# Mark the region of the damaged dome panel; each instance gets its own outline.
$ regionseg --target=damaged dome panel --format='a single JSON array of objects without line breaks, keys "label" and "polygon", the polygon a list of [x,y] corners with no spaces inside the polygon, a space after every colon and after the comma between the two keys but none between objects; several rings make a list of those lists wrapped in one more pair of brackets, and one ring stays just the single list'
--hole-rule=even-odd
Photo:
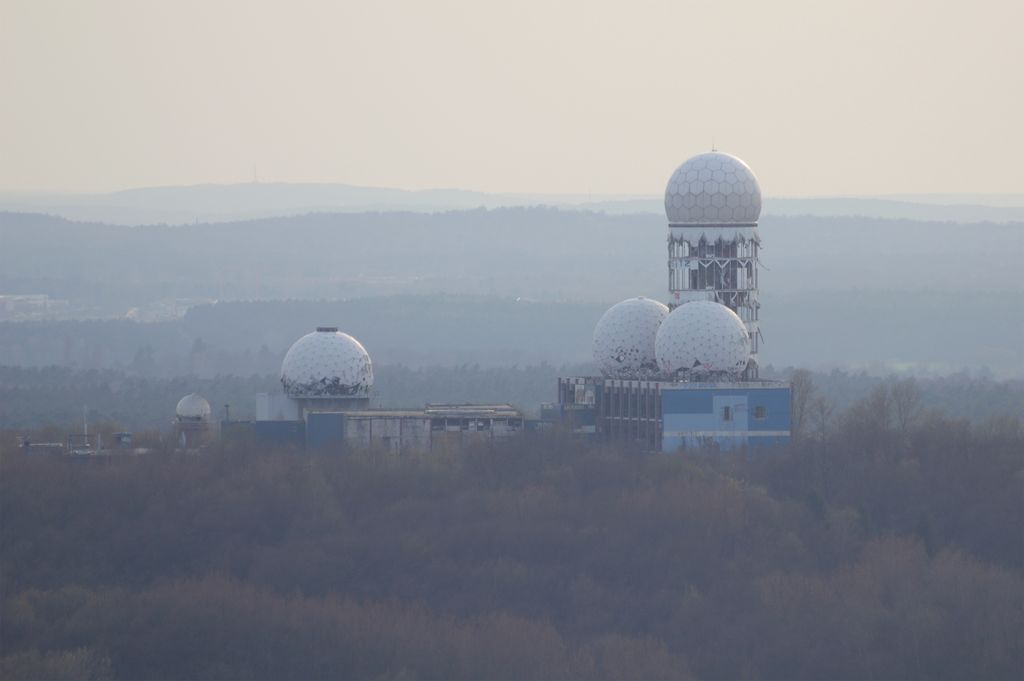
[{"label": "damaged dome panel", "polygon": [[368,353],[358,340],[347,334],[339,332],[333,327],[321,327],[315,332],[305,335],[292,345],[282,362],[281,381],[285,392],[289,397],[298,398],[361,397],[368,395],[373,383],[372,364]]},{"label": "damaged dome panel", "polygon": [[692,301],[678,307],[667,317],[658,330],[655,343],[658,362],[664,375],[671,378],[706,378],[721,376],[733,379],[746,369],[750,359],[751,345],[748,332],[743,322],[732,310],[716,302],[708,301]]},{"label": "damaged dome panel", "polygon": [[655,338],[659,327],[669,313],[668,307],[657,301],[641,297],[624,300],[608,309],[602,316],[595,327],[593,338],[593,358],[605,377],[616,378],[642,379],[657,376],[658,368],[655,352]]}]

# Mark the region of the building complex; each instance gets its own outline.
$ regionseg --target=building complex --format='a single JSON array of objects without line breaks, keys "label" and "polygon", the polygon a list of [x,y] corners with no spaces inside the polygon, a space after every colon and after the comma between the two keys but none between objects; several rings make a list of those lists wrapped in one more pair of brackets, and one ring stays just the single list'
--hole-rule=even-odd
[{"label": "building complex", "polygon": [[644,298],[630,298],[611,307],[598,322],[593,337],[593,356],[601,375],[559,378],[557,403],[544,406],[543,414],[582,434],[668,452],[689,448],[729,449],[777,445],[790,440],[791,390],[787,383],[759,379],[758,348],[760,344],[758,278],[760,187],[748,165],[732,155],[714,151],[689,158],[673,172],[665,191],[665,208],[668,221],[668,305]]},{"label": "building complex", "polygon": [[[599,375],[558,378],[557,402],[542,406],[540,423],[562,426],[582,436],[628,443],[646,450],[721,449],[770,446],[787,442],[790,436],[790,385],[759,378],[758,349],[760,343],[758,281],[760,190],[756,177],[743,160],[714,150],[688,159],[674,171],[666,187],[668,304],[641,297],[628,298],[608,309],[597,322],[593,336],[593,355]],[[261,440],[296,444],[312,450],[341,451],[350,448],[379,448],[398,453],[431,451],[514,436],[531,427],[521,412],[511,405],[428,405],[422,410],[370,409],[373,373],[370,355],[358,340],[334,327],[321,327],[297,340],[286,353],[281,370],[282,393],[258,395],[256,421],[222,423],[221,434],[247,434]],[[188,395],[178,404],[177,429],[181,447],[192,448],[206,437],[210,406],[198,395]]]}]

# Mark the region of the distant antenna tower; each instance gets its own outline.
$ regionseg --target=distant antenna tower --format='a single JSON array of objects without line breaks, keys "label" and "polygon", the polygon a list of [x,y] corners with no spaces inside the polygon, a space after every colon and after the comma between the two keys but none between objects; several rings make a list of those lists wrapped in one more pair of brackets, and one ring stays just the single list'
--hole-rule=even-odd
[{"label": "distant antenna tower", "polygon": [[253,176],[252,183],[254,184],[258,184],[259,180],[258,181],[257,164],[253,163]]}]

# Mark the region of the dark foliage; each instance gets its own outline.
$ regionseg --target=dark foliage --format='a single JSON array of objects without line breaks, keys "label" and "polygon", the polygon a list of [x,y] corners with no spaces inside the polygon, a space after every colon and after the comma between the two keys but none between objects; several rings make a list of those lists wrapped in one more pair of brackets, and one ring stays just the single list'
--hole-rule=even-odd
[{"label": "dark foliage", "polygon": [[1024,437],[1018,420],[1004,419],[980,426],[927,414],[899,421],[900,388],[874,393],[836,418],[828,434],[810,432],[788,451],[710,455],[641,455],[585,445],[556,435],[517,441],[491,451],[397,458],[367,451],[338,458],[227,449],[204,457],[160,455],[83,463],[6,451],[0,461],[0,581],[3,629],[0,674],[7,678],[880,678],[1018,678],[1024,661],[1024,496]]}]

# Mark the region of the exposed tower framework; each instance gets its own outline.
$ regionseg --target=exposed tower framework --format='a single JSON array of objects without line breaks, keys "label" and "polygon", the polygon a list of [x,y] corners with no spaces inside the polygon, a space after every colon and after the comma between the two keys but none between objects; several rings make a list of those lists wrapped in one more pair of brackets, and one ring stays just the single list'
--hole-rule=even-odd
[{"label": "exposed tower framework", "polygon": [[751,359],[742,378],[749,380],[758,377],[757,353],[759,340],[758,255],[760,244],[757,227],[761,204],[760,189],[752,171],[738,158],[719,152],[711,152],[690,158],[675,171],[666,189],[665,202],[669,225],[668,244],[669,306],[673,308],[694,300],[711,300],[722,304],[734,311],[745,324],[750,339]]}]

